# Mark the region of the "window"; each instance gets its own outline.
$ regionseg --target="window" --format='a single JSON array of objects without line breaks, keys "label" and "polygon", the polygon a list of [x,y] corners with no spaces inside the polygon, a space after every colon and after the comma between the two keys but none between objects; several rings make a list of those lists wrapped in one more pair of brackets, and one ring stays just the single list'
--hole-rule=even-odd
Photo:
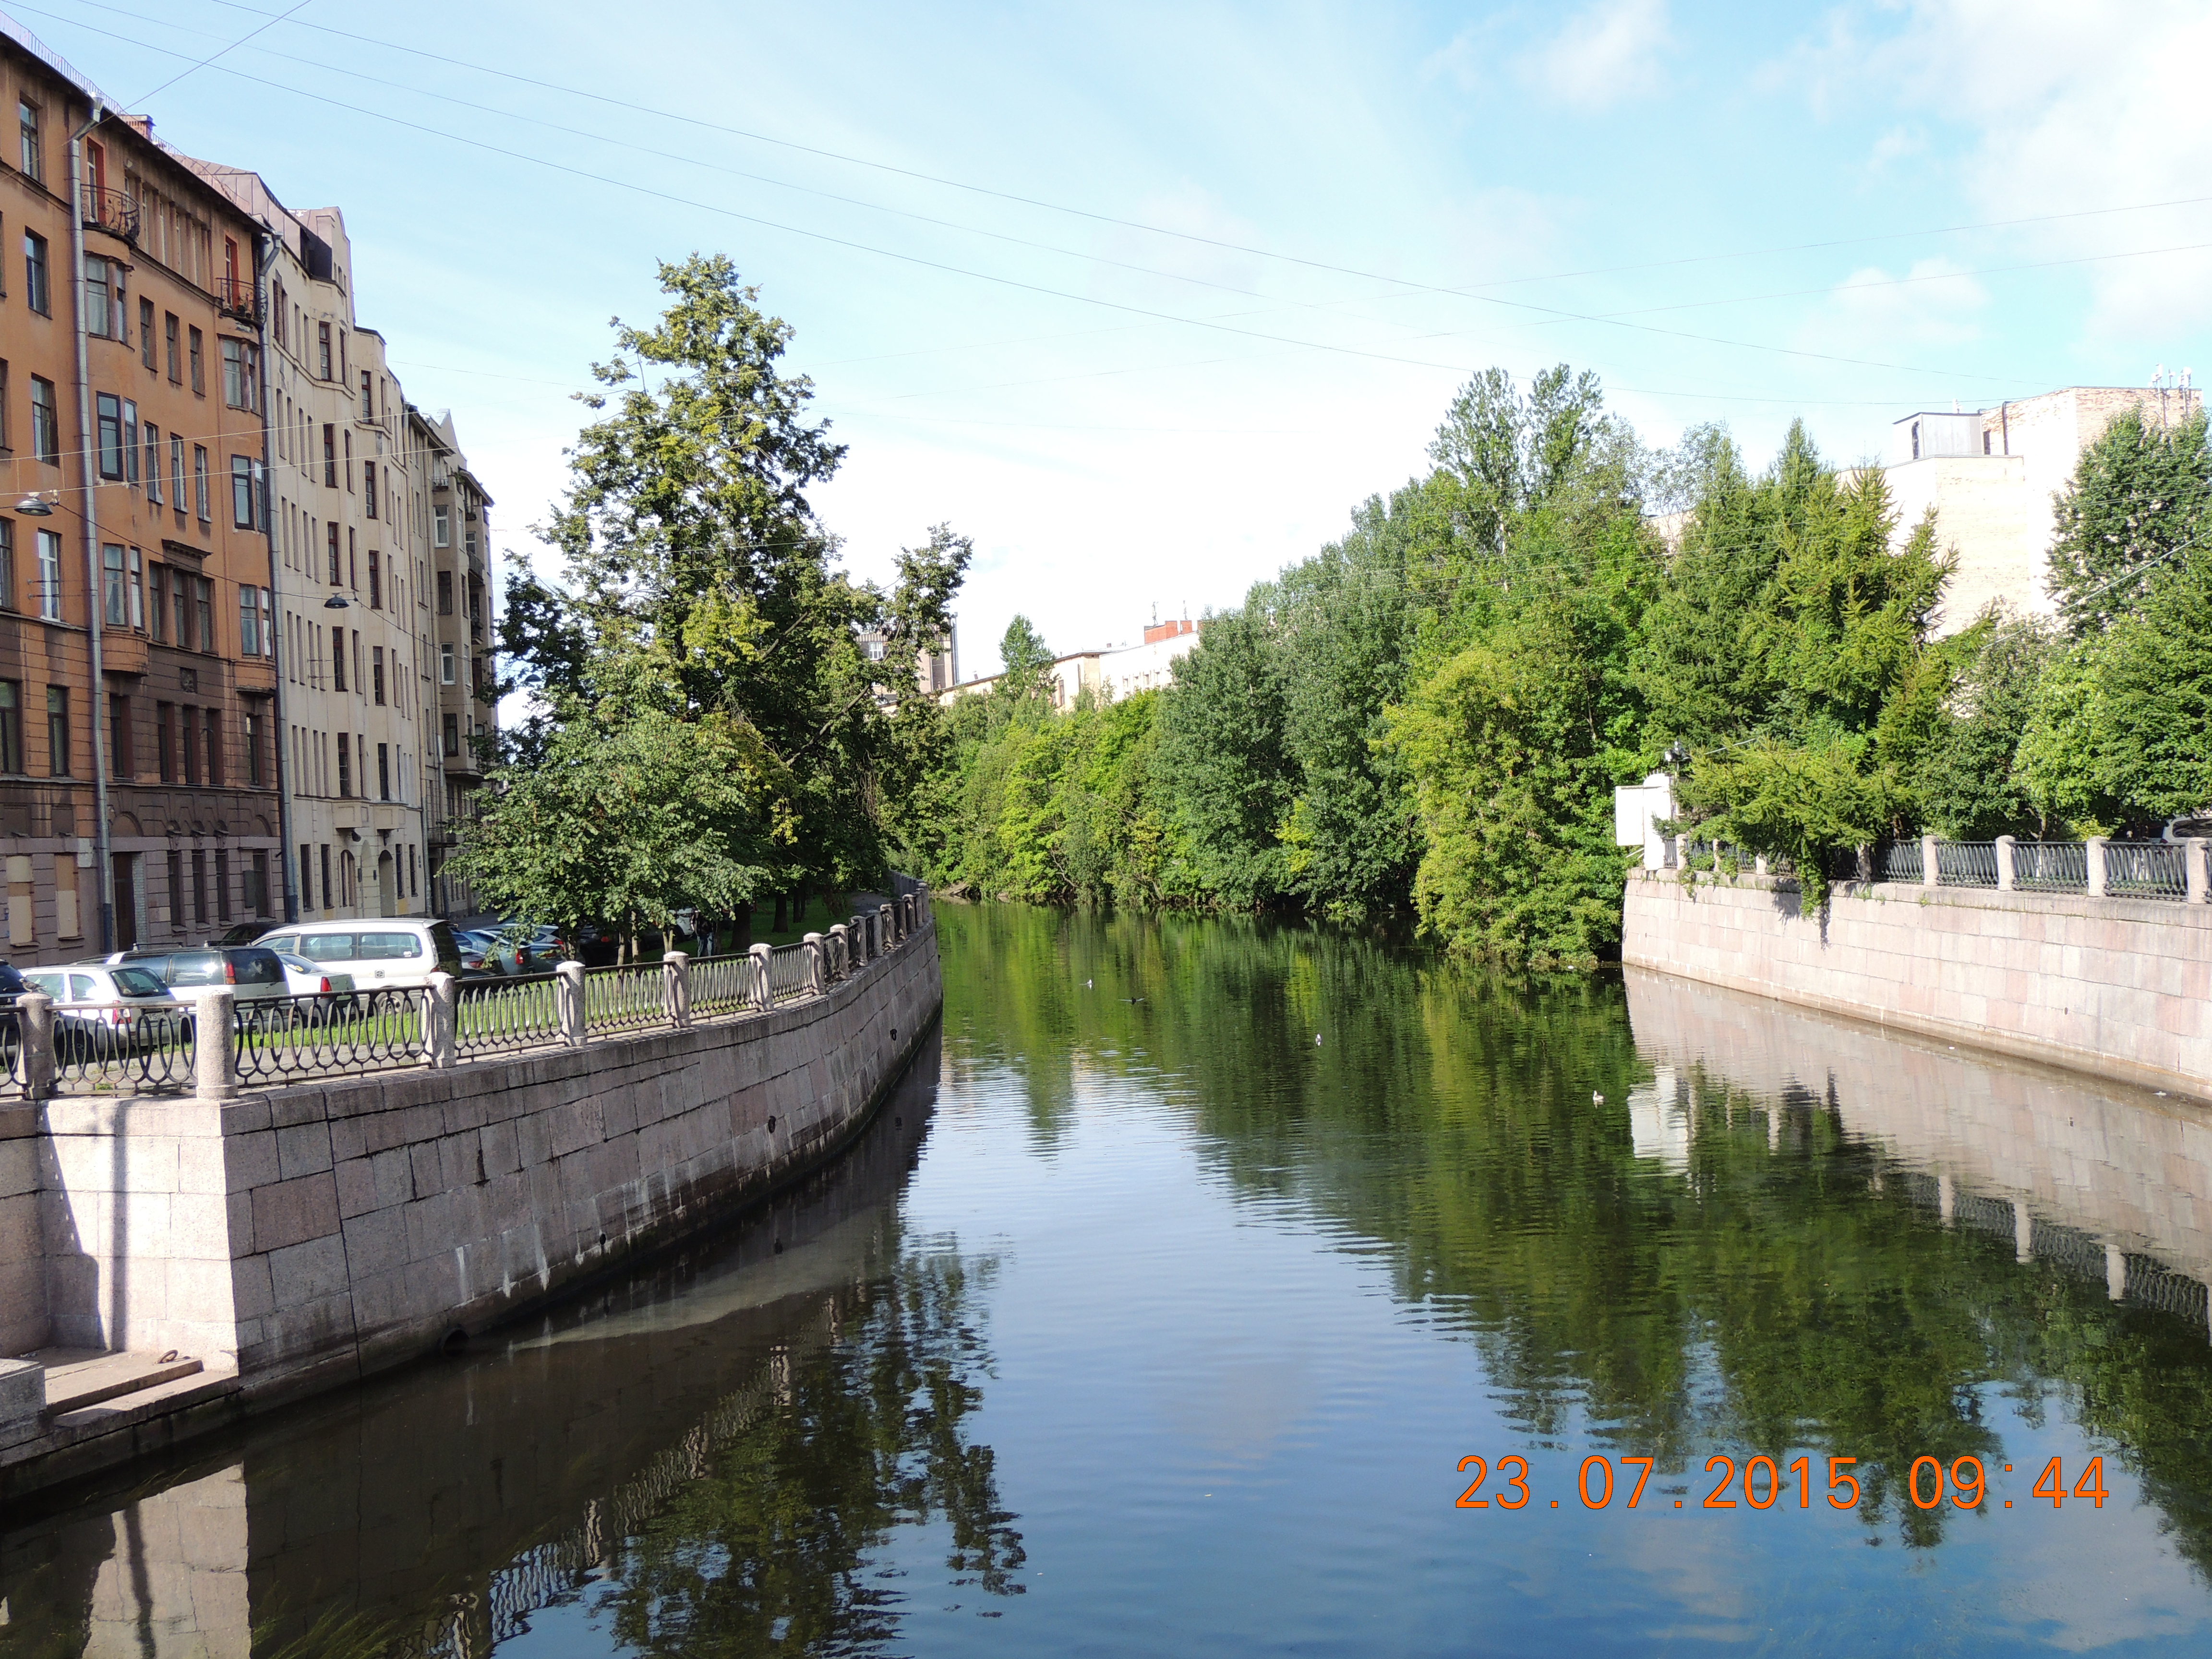
[{"label": "window", "polygon": [[135,760],[130,698],[126,696],[111,695],[109,698],[109,726],[112,775],[117,778],[131,778],[135,774]]},{"label": "window", "polygon": [[140,550],[133,546],[128,551],[130,626],[134,631],[143,631],[145,627],[144,561]]},{"label": "window", "polygon": [[460,747],[458,715],[448,712],[442,716],[443,754],[448,757],[458,757],[460,753]]},{"label": "window", "polygon": [[172,433],[169,443],[171,493],[174,507],[181,514],[185,509],[186,499],[185,495],[184,459],[184,441],[181,436]]},{"label": "window", "polygon": [[332,363],[331,325],[325,321],[318,323],[318,378],[326,381],[332,378]]},{"label": "window", "polygon": [[86,330],[89,335],[99,337],[110,337],[116,331],[115,308],[111,293],[109,262],[103,258],[88,255],[83,262],[86,303]]},{"label": "window", "polygon": [[182,384],[182,362],[179,344],[180,320],[174,313],[166,313],[164,324],[166,350],[167,374],[171,383]]},{"label": "window", "polygon": [[167,631],[166,608],[166,568],[156,564],[149,571],[151,589],[150,609],[150,630],[153,639],[158,641],[166,641]]},{"label": "window", "polygon": [[261,787],[264,781],[261,716],[249,711],[244,716],[244,736],[247,757],[248,781],[252,787]]},{"label": "window", "polygon": [[[450,547],[450,507],[441,504],[434,507],[433,539],[434,547],[441,549]],[[444,614],[451,614],[449,603],[443,610]]]},{"label": "window", "polygon": [[376,483],[376,467],[374,462],[364,460],[362,466],[363,491],[366,496],[366,516],[372,520],[379,517]]},{"label": "window", "polygon": [[191,611],[190,586],[192,578],[185,572],[172,568],[170,580],[174,622],[174,643],[180,648],[191,649]]},{"label": "window", "polygon": [[323,483],[327,487],[334,487],[337,484],[336,431],[335,425],[325,422],[322,428],[322,442],[324,472]]},{"label": "window", "polygon": [[27,100],[19,100],[20,162],[22,173],[30,180],[42,182],[44,178],[40,107]]},{"label": "window", "polygon": [[135,401],[124,399],[121,407],[122,426],[122,441],[125,482],[136,485],[139,481],[139,458],[138,440],[139,412]]},{"label": "window", "polygon": [[191,390],[197,395],[204,395],[204,337],[201,330],[195,326],[188,329],[188,357]]},{"label": "window", "polygon": [[258,410],[258,369],[257,348],[249,343],[225,337],[220,343],[222,363],[224,403],[229,407],[249,411]]},{"label": "window", "polygon": [[374,421],[374,409],[373,398],[373,377],[370,370],[365,369],[361,372],[360,404],[356,417],[363,421]]},{"label": "window", "polygon": [[249,457],[234,454],[231,459],[231,471],[234,521],[234,527],[243,529],[256,528],[254,464]]},{"label": "window", "polygon": [[204,653],[215,653],[217,648],[213,623],[213,583],[211,579],[194,576],[193,582],[198,630],[198,648]]},{"label": "window", "polygon": [[40,615],[43,619],[58,622],[62,619],[61,597],[62,535],[57,531],[40,529],[36,533],[40,590]]},{"label": "window", "polygon": [[287,302],[285,293],[281,280],[272,280],[272,306],[275,337],[280,347],[289,344],[286,328]]},{"label": "window", "polygon": [[101,477],[118,481],[124,477],[124,446],[120,399],[112,394],[100,393],[95,395],[98,467]]},{"label": "window", "polygon": [[371,647],[372,699],[375,705],[383,706],[386,702],[386,689],[384,650],[382,647]]},{"label": "window", "polygon": [[298,877],[300,884],[300,903],[302,909],[316,908],[313,899],[314,888],[311,845],[302,843],[299,849]]},{"label": "window", "polygon": [[453,608],[453,586],[452,572],[441,570],[437,573],[437,614],[443,616],[452,616]]},{"label": "window", "polygon": [[331,630],[331,658],[333,668],[333,689],[343,691],[347,689],[345,674],[344,631],[342,628],[334,626]]},{"label": "window", "polygon": [[243,896],[245,907],[249,915],[259,918],[272,915],[268,893],[269,855],[265,850],[254,850],[248,854],[248,863],[242,873],[244,886]]},{"label": "window", "polygon": [[337,737],[338,794],[342,799],[351,796],[351,744],[350,733],[340,732]]},{"label": "window", "polygon": [[46,690],[50,775],[65,778],[70,775],[69,692],[66,687],[49,686]]},{"label": "window", "polygon": [[142,297],[139,302],[140,343],[143,364],[150,372],[158,368],[156,338],[155,325],[155,310],[151,300]]},{"label": "window", "polygon": [[4,359],[0,359],[0,453],[12,449],[9,414],[9,385],[8,365]]},{"label": "window", "polygon": [[103,546],[101,556],[103,599],[103,621],[106,626],[119,629],[126,625],[127,601],[124,548],[118,544],[109,544]]},{"label": "window", "polygon": [[26,270],[26,301],[31,310],[44,315],[51,315],[51,301],[48,259],[48,246],[46,239],[33,233],[26,233],[24,246]]},{"label": "window", "polygon": [[324,908],[332,908],[331,892],[330,846],[326,842],[319,847],[319,860],[321,869],[321,887]]},{"label": "window", "polygon": [[196,515],[203,525],[211,523],[211,507],[209,471],[209,456],[205,447],[195,445],[194,449],[194,474]]},{"label": "window", "polygon": [[345,487],[349,494],[354,490],[354,477],[351,448],[351,434],[349,430],[342,433],[342,438],[344,465],[343,469]]},{"label": "window", "polygon": [[340,586],[342,574],[338,527],[334,521],[326,526],[327,538],[328,585],[334,586]]},{"label": "window", "polygon": [[200,780],[198,738],[199,731],[199,710],[185,705],[179,710],[184,778],[187,787],[197,787]]},{"label": "window", "polygon": [[262,654],[258,589],[242,585],[239,590],[240,607],[240,653],[245,656],[257,656]]},{"label": "window", "polygon": [[204,711],[206,750],[208,781],[211,787],[222,787],[224,781],[222,757],[221,731],[218,710],[211,708]]},{"label": "window", "polygon": [[160,781],[167,784],[176,781],[176,759],[173,726],[175,715],[174,704],[157,702],[155,726],[157,770]]},{"label": "window", "polygon": [[0,519],[0,610],[13,611],[16,609],[13,538],[14,520]]},{"label": "window", "polygon": [[161,434],[155,423],[148,421],[143,428],[144,468],[147,498],[151,506],[160,507],[162,503]]},{"label": "window", "polygon": [[376,745],[379,783],[379,799],[385,801],[392,800],[390,783],[391,779],[387,744],[380,743]]},{"label": "window", "polygon": [[450,642],[441,644],[440,653],[440,683],[444,685],[456,684],[455,666],[455,649]]},{"label": "window", "polygon": [[204,851],[195,849],[191,853],[193,918],[196,923],[204,923],[208,920],[206,865]]},{"label": "window", "polygon": [[362,637],[357,630],[352,635],[354,680],[356,689],[363,689],[365,685],[362,673],[363,658]]},{"label": "window", "polygon": [[257,590],[260,618],[260,635],[263,655],[273,660],[276,655],[275,612],[273,607],[273,596],[270,589],[264,587]]},{"label": "window", "polygon": [[0,679],[0,774],[23,775],[27,769],[23,752],[20,682]]},{"label": "window", "polygon": [[378,550],[372,550],[368,554],[369,605],[372,610],[381,610],[380,558]]},{"label": "window", "polygon": [[32,437],[34,453],[40,460],[58,465],[60,460],[58,409],[53,381],[33,375],[31,384]]}]

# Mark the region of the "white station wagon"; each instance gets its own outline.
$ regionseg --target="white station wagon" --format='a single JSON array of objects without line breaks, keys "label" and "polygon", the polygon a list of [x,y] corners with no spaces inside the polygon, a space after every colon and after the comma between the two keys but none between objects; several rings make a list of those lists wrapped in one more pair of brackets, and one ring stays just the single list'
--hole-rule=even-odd
[{"label": "white station wagon", "polygon": [[448,923],[404,919],[382,919],[323,923],[290,924],[263,936],[256,944],[282,954],[295,956],[350,977],[354,991],[362,994],[427,987],[432,975],[441,971],[458,978],[461,971],[461,945]]}]

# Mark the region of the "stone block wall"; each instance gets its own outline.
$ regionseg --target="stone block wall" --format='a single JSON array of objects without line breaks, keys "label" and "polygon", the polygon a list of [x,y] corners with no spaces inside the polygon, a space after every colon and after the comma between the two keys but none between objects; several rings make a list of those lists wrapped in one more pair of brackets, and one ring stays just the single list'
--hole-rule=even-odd
[{"label": "stone block wall", "polygon": [[0,1358],[27,1353],[48,1342],[49,1323],[41,1223],[38,1111],[33,1106],[11,1104],[0,1106]]},{"label": "stone block wall", "polygon": [[1838,884],[1825,915],[1803,915],[1796,888],[1765,877],[1701,876],[1692,884],[1674,871],[1632,870],[1625,895],[1623,962],[1942,1038],[2093,1072],[2100,1076],[2212,1098],[2212,907],[2147,901],[1881,884]]}]

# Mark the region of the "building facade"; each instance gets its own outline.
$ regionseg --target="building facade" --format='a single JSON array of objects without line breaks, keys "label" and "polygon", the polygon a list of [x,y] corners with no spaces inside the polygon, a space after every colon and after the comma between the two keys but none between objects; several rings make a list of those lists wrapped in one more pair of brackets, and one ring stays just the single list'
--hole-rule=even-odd
[{"label": "building facade", "polygon": [[425,759],[424,800],[432,861],[434,905],[442,915],[459,917],[478,915],[483,907],[472,885],[445,866],[476,810],[476,797],[497,731],[494,569],[489,514],[493,502],[461,449],[449,411],[433,416],[410,407],[414,446],[426,459],[414,507],[418,542],[422,548],[421,580],[428,599],[420,656],[424,673],[424,706],[436,710]]},{"label": "building facade", "polygon": [[2185,386],[2146,387],[2072,387],[1975,411],[1920,411],[1903,417],[1893,425],[1893,454],[1884,473],[1897,514],[1899,539],[1909,536],[1932,507],[1939,545],[1955,553],[1959,563],[1935,626],[1942,635],[1969,627],[1990,603],[2001,601],[2017,613],[2047,617],[2056,610],[2048,586],[2047,559],[2056,532],[2053,497],[2068,489],[2081,454],[2118,416],[2139,409],[2152,426],[2178,426],[2201,410],[2201,393]]},{"label": "building facade", "polygon": [[279,915],[282,876],[270,562],[258,526],[259,331],[252,279],[255,227],[137,122],[106,112],[96,90],[21,33],[0,22],[0,74],[17,129],[0,152],[0,835],[5,844],[9,958],[20,964],[76,960],[110,949],[196,942],[231,925]]}]

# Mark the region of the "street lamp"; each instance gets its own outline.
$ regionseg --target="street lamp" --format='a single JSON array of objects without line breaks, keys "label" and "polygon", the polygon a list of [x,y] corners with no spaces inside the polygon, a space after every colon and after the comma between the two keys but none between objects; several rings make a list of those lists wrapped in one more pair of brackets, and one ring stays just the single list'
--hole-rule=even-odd
[{"label": "street lamp", "polygon": [[44,492],[26,495],[15,503],[13,510],[19,515],[34,517],[52,516],[55,511],[54,500],[58,492]]}]

